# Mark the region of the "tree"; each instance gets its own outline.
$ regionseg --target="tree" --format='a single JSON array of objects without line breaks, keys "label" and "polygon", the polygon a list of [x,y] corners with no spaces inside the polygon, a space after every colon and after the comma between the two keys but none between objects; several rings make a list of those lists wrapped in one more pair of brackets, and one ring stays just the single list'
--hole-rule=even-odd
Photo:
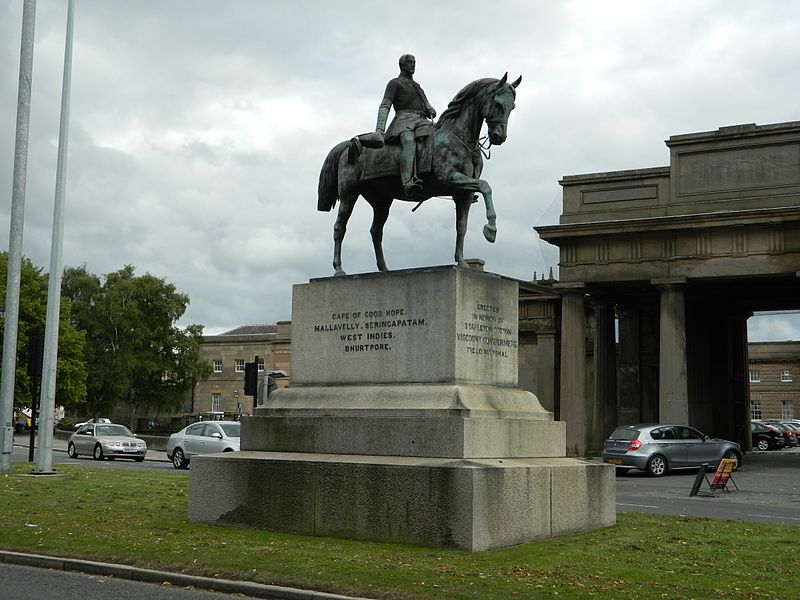
[{"label": "tree", "polygon": [[[28,373],[28,345],[30,337],[36,332],[44,333],[46,316],[48,277],[26,257],[22,259],[17,347],[17,364],[15,385],[14,404],[21,407],[32,406],[33,394],[32,383]],[[75,328],[70,320],[71,308],[69,300],[62,297],[60,307],[59,340],[57,368],[56,403],[72,409],[84,403],[86,399],[86,365],[84,355],[85,338],[83,333]],[[3,251],[0,256],[0,298],[5,298],[7,277],[8,253]],[[4,319],[0,319],[0,330],[4,331],[5,325]],[[38,402],[40,392],[38,388],[34,393]]]},{"label": "tree", "polygon": [[103,282],[84,267],[65,269],[61,292],[72,300],[72,323],[86,334],[86,362],[91,365],[87,380],[87,404],[93,415],[112,413],[125,403],[129,411],[129,425],[135,414],[179,410],[187,392],[197,379],[205,378],[211,372],[208,364],[199,361],[199,347],[203,327],[195,324],[181,329],[174,324],[184,313],[189,303],[188,295],[177,292],[174,285],[149,274],[136,277],[133,266],[128,265],[118,271],[108,274]]}]

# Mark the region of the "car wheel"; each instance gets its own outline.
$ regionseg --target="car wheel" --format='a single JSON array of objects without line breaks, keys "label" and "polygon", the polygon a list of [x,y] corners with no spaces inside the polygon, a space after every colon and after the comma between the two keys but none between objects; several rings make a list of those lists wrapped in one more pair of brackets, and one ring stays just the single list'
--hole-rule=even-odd
[{"label": "car wheel", "polygon": [[96,444],[93,454],[94,459],[99,461],[104,460],[104,454],[102,448],[100,444]]},{"label": "car wheel", "polygon": [[649,476],[656,477],[660,477],[666,474],[668,468],[666,459],[661,455],[653,455],[648,461],[646,467],[646,471]]},{"label": "car wheel", "polygon": [[741,464],[741,455],[735,450],[729,450],[724,456],[724,458],[728,459],[736,460],[733,470],[736,471],[740,468]]},{"label": "car wheel", "polygon": [[180,448],[176,448],[173,453],[173,458],[172,460],[174,469],[184,469],[187,467],[188,463],[183,452]]},{"label": "car wheel", "polygon": [[768,440],[764,438],[760,438],[757,442],[757,448],[760,450],[765,451],[769,449],[769,442]]},{"label": "car wheel", "polygon": [[146,459],[143,457],[136,457],[134,460],[137,462],[142,462]]},{"label": "car wheel", "polygon": [[67,453],[69,457],[74,459],[78,457],[78,454],[75,448],[75,447],[74,443],[70,442],[68,446]]}]

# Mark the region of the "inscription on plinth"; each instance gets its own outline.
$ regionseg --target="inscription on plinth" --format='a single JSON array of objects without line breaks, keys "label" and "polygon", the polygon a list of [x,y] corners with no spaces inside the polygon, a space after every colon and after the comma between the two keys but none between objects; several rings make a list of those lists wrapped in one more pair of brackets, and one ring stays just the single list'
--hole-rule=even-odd
[{"label": "inscription on plinth", "polygon": [[371,275],[322,279],[295,286],[293,297],[293,355],[292,372],[294,385],[319,385],[365,383],[478,383],[513,386],[517,384],[517,282],[494,275],[449,267]]}]

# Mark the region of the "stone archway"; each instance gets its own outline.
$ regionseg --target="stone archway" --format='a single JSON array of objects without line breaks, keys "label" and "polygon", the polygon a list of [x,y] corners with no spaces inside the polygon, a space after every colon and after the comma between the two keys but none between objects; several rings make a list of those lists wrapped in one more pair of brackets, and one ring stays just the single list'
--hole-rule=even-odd
[{"label": "stone archway", "polygon": [[[560,290],[562,295],[560,415],[567,423],[568,448],[579,456],[595,449],[615,423],[652,420],[693,424],[713,435],[734,439],[749,448],[746,320],[755,310],[800,309],[800,121],[763,126],[747,125],[720,128],[716,131],[673,136],[666,142],[671,154],[669,167],[569,176],[559,182],[564,187],[561,224],[535,228],[542,238],[560,248]],[[579,368],[585,357],[584,313],[591,307],[595,321],[594,395],[588,390],[586,377]],[[616,345],[614,318],[620,334]]]}]

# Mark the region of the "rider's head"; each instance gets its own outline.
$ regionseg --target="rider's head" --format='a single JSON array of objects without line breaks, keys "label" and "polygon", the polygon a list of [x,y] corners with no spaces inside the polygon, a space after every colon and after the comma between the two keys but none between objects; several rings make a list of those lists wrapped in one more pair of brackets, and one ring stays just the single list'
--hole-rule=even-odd
[{"label": "rider's head", "polygon": [[415,71],[415,57],[410,54],[403,54],[399,59],[399,65],[401,72],[402,72],[408,75],[413,75]]}]

